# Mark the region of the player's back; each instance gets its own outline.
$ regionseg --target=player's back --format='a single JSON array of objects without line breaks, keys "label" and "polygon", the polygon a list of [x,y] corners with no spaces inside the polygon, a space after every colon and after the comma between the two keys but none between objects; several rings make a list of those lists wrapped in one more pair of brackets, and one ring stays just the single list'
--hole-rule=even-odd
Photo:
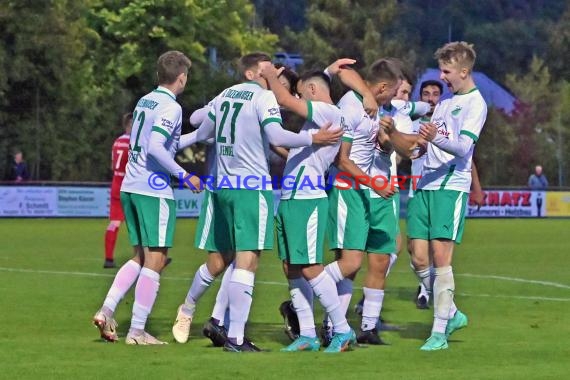
[{"label": "player's back", "polygon": [[362,96],[353,91],[350,91],[342,97],[338,104],[342,111],[347,122],[353,126],[353,137],[352,146],[350,154],[350,159],[364,171],[367,171],[372,163],[378,125],[366,114],[362,104]]},{"label": "player's back", "polygon": [[217,188],[244,188],[241,183],[245,177],[251,176],[248,182],[248,187],[262,186],[266,189],[271,190],[268,160],[269,144],[263,133],[263,128],[269,123],[273,122],[282,123],[278,104],[273,93],[263,88],[257,82],[248,82],[235,85],[223,91],[215,100],[209,116],[215,121],[216,161],[217,165]]},{"label": "player's back", "polygon": [[[129,156],[124,180],[121,189],[123,191],[145,195],[174,199],[172,190],[166,181],[164,186],[153,182],[157,172],[164,176],[170,176],[165,170],[153,157],[148,155],[148,149],[151,133],[160,133],[168,137],[165,146],[173,158],[177,150],[181,131],[181,120],[182,114],[181,107],[176,101],[174,94],[159,88],[144,96],[139,100],[133,113],[133,126],[130,138]],[[155,183],[151,188],[150,183]]]},{"label": "player's back", "polygon": [[126,166],[128,161],[128,155],[130,139],[130,135],[125,133],[116,139],[113,144],[112,149],[112,162],[113,176],[124,177],[125,175]]},{"label": "player's back", "polygon": [[[281,199],[308,199],[326,197],[326,193],[324,189],[326,185],[326,173],[333,162],[338,152],[340,146],[340,142],[336,144],[327,146],[314,146],[314,145],[290,149],[284,171],[284,178]],[[340,109],[334,105],[318,101],[308,101],[309,113],[308,118],[301,129],[312,134],[317,133],[321,127],[329,122],[332,124],[330,128],[335,129],[346,129],[344,118]],[[294,181],[294,185],[290,182]]]}]

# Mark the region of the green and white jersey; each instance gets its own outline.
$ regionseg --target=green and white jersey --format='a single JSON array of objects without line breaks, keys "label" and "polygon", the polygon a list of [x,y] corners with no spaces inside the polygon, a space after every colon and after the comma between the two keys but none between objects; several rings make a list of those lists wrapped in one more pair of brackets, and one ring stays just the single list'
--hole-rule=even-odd
[{"label": "green and white jersey", "polygon": [[[325,191],[326,183],[326,173],[333,162],[339,150],[340,142],[334,145],[324,146],[317,146],[313,145],[304,147],[290,149],[284,171],[281,200],[293,199],[311,199],[328,197]],[[308,113],[307,119],[301,130],[305,130],[312,134],[317,133],[322,126],[331,121],[333,129],[343,128],[345,133],[350,133],[347,129],[341,110],[335,105],[322,102],[307,101]]]},{"label": "green and white jersey", "polygon": [[[379,177],[379,179],[383,180],[385,179],[389,181],[391,177],[397,175],[396,151],[392,150],[391,152],[385,152],[376,144],[374,152],[374,157],[373,162],[368,172],[371,177]],[[387,109],[383,110],[383,112],[392,115],[396,129],[403,133],[409,134],[411,129],[412,122],[410,117],[401,111],[390,105]],[[373,199],[381,197],[372,189],[370,189],[370,195]],[[387,186],[392,186],[399,187],[397,182],[389,182]]]},{"label": "green and white jersey", "polygon": [[244,189],[256,189],[271,190],[271,178],[269,174],[268,156],[269,144],[263,132],[264,126],[272,122],[282,124],[280,109],[275,97],[272,92],[263,88],[256,82],[246,82],[228,88],[215,98],[208,115],[215,124],[216,158],[216,164],[217,188]]},{"label": "green and white jersey", "polygon": [[[358,167],[366,173],[368,173],[372,164],[374,156],[374,151],[376,144],[376,138],[379,126],[377,117],[371,118],[365,111],[362,102],[362,96],[354,91],[348,91],[340,100],[338,104],[344,117],[347,129],[352,131],[352,145],[349,157]],[[352,183],[352,188],[355,188],[354,179],[344,178],[341,182],[335,180],[334,185],[341,187],[346,186],[346,182],[350,180]],[[366,187],[361,184],[360,187]]]},{"label": "green and white jersey", "polygon": [[[487,106],[478,89],[476,88],[465,94],[456,94],[452,98],[444,100],[437,105],[431,120],[439,128],[437,133],[452,141],[457,141],[460,135],[465,135],[470,138],[476,143],[485,122],[487,113]],[[474,144],[464,157],[457,157],[440,149],[431,142],[428,147],[421,178],[418,183],[418,189],[435,190],[454,190],[464,192],[470,192],[472,159]]]},{"label": "green and white jersey", "polygon": [[[160,86],[155,90],[144,96],[139,100],[133,113],[133,125],[130,137],[128,162],[126,168],[126,173],[121,187],[121,191],[163,198],[174,199],[173,191],[169,184],[170,173],[157,162],[153,157],[148,155],[148,146],[151,133],[160,133],[167,137],[166,148],[173,158],[178,148],[181,133],[182,117],[182,110],[174,94],[169,90]],[[159,177],[154,173],[160,173]]]}]

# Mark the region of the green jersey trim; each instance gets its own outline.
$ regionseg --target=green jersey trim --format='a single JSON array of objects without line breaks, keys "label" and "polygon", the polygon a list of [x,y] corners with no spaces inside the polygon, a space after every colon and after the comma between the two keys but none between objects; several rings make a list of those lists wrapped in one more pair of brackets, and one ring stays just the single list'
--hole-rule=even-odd
[{"label": "green jersey trim", "polygon": [[153,126],[151,130],[151,132],[157,132],[161,134],[167,138],[168,139],[170,138],[170,134],[165,130],[157,126]]},{"label": "green jersey trim", "polygon": [[312,102],[308,100],[307,101],[307,119],[309,122],[313,122],[313,109]]},{"label": "green jersey trim", "polygon": [[208,112],[208,116],[215,124],[215,116],[210,112]]},{"label": "green jersey trim", "polygon": [[341,136],[341,141],[346,142],[352,143],[353,142],[353,138],[343,136],[342,138]]},{"label": "green jersey trim", "polygon": [[176,100],[176,98],[174,97],[169,93],[168,92],[156,89],[152,92],[165,94],[171,98],[171,99]]},{"label": "green jersey trim", "polygon": [[461,93],[457,92],[453,94],[455,95],[466,95],[476,91],[478,91],[478,87],[475,87],[470,90],[464,93]]},{"label": "green jersey trim", "polygon": [[261,128],[263,128],[268,124],[274,122],[278,123],[278,124],[282,125],[282,120],[279,118],[266,118],[261,124]]},{"label": "green jersey trim", "polygon": [[450,179],[455,169],[456,165],[454,164],[450,166],[449,171],[442,182],[440,188],[440,190],[444,190],[445,188],[445,186]]},{"label": "green jersey trim", "polygon": [[415,107],[415,102],[411,102],[411,110],[409,116],[410,114],[410,117],[414,115]]},{"label": "green jersey trim", "polygon": [[295,199],[294,198],[296,194],[298,185],[301,179],[305,166],[303,166],[305,165],[301,166],[299,171],[295,179],[295,186],[292,191],[290,200],[291,199]]},{"label": "green jersey trim", "polygon": [[363,96],[357,92],[353,90],[354,95],[355,95],[360,102],[363,103]]},{"label": "green jersey trim", "polygon": [[478,137],[473,133],[469,131],[465,130],[461,130],[460,133],[460,135],[465,135],[471,138],[476,143],[478,141]]}]

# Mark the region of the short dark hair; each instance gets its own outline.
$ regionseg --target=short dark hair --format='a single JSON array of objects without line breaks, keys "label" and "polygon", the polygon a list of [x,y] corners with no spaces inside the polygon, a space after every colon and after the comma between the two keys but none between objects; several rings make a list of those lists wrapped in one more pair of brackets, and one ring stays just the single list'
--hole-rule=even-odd
[{"label": "short dark hair", "polygon": [[245,76],[245,72],[257,66],[261,62],[271,62],[271,57],[269,54],[262,52],[255,52],[244,55],[240,58],[238,63],[238,67],[239,71],[244,78]]},{"label": "short dark hair", "polygon": [[185,73],[187,74],[191,66],[191,60],[181,52],[172,50],[164,53],[158,58],[157,65],[158,84],[172,84],[180,74]]},{"label": "short dark hair", "polygon": [[398,81],[398,79],[402,78],[402,72],[400,67],[398,63],[391,59],[379,59],[373,63],[370,67],[368,71],[367,78],[369,82],[375,84],[384,81],[393,83]]},{"label": "short dark hair", "polygon": [[305,82],[313,78],[318,78],[316,79],[322,80],[329,90],[330,92],[331,82],[331,81],[329,77],[321,70],[313,70],[315,71],[310,71],[305,73],[300,76],[299,80],[303,82]]},{"label": "short dark hair", "polygon": [[295,94],[297,92],[296,87],[299,79],[299,75],[288,66],[284,65],[280,63],[276,63],[274,66],[278,69],[283,67],[284,69],[279,76],[280,78],[281,76],[285,77],[290,84],[290,92],[291,94]]},{"label": "short dark hair", "polygon": [[436,86],[439,88],[440,92],[440,94],[443,94],[443,86],[441,82],[436,80],[425,80],[427,81],[423,81],[420,86],[420,95],[421,97],[421,93],[425,87],[430,86]]}]

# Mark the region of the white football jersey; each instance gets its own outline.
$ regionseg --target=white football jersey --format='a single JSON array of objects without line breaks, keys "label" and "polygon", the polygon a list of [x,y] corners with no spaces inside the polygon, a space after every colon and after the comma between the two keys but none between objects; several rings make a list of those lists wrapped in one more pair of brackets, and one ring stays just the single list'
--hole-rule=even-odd
[{"label": "white football jersey", "polygon": [[[310,199],[328,197],[325,191],[326,183],[326,173],[333,162],[339,150],[340,142],[334,145],[322,146],[310,146],[290,149],[284,171],[281,199]],[[321,127],[331,121],[333,129],[343,128],[346,134],[348,128],[345,124],[341,110],[335,105],[322,102],[307,101],[308,110],[308,117],[301,130],[309,131],[312,135],[317,132]]]},{"label": "white football jersey", "polygon": [[213,104],[208,115],[215,124],[216,162],[217,188],[249,189],[272,190],[268,161],[269,143],[263,132],[264,126],[272,122],[282,124],[280,109],[275,97],[272,92],[263,88],[255,81],[238,84],[226,89],[214,99]]},{"label": "white football jersey", "polygon": [[173,93],[167,89],[159,86],[156,90],[142,97],[138,102],[133,113],[133,124],[129,146],[129,157],[126,169],[126,174],[121,187],[121,191],[170,199],[174,199],[173,192],[168,178],[161,180],[155,173],[169,177],[169,173],[152,157],[148,155],[148,144],[152,133],[160,133],[167,136],[166,148],[173,158],[178,148],[181,133],[182,117],[182,110]]},{"label": "white football jersey", "polygon": [[[340,100],[338,104],[344,117],[347,128],[352,133],[352,145],[349,157],[363,172],[368,173],[372,164],[374,157],[374,151],[376,144],[376,138],[379,126],[377,117],[371,118],[365,111],[362,102],[362,96],[354,91],[348,91]],[[354,180],[343,176],[343,180],[333,182],[336,186],[341,187],[346,186],[346,182],[352,182],[352,188],[355,188]],[[335,176],[339,170],[335,168]],[[360,185],[361,189],[366,186]]]},{"label": "white football jersey", "polygon": [[[444,100],[437,105],[431,120],[438,128],[437,133],[452,141],[456,141],[460,135],[465,135],[477,142],[486,119],[487,111],[487,106],[478,89],[475,88],[466,94],[456,95],[449,99]],[[447,189],[465,192],[470,192],[472,159],[474,144],[464,157],[457,157],[441,150],[432,143],[429,143],[421,178],[418,184],[418,189],[435,190]]]}]

